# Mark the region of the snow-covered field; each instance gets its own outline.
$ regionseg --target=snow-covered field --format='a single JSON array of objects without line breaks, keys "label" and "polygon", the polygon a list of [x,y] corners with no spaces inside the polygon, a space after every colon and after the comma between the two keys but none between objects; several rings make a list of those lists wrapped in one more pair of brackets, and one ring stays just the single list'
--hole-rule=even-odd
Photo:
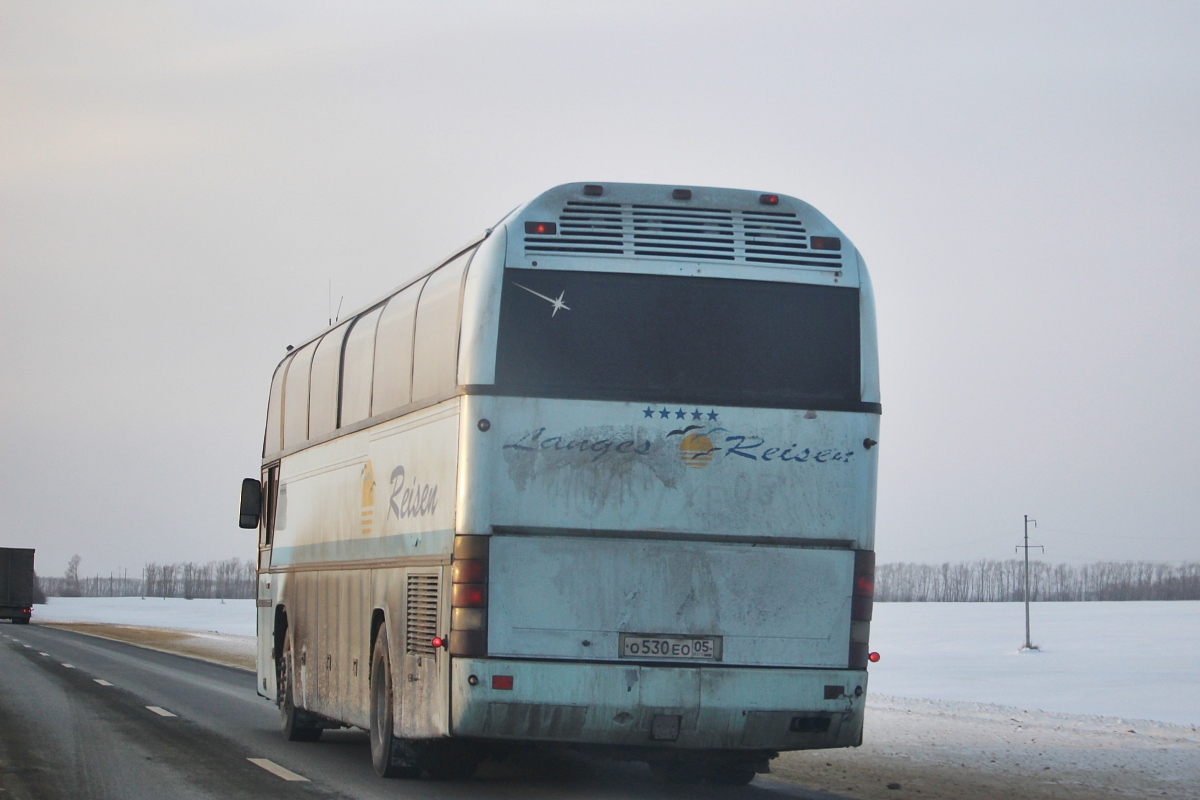
[{"label": "snow-covered field", "polygon": [[52,597],[47,604],[34,606],[33,622],[89,622],[164,628],[252,637],[256,636],[256,601],[252,599],[233,600],[123,597],[77,598]]},{"label": "snow-covered field", "polygon": [[[1034,643],[1042,647],[1038,653],[1017,653],[1025,637],[1022,604],[876,604],[871,643],[883,658],[869,670],[872,695],[993,704],[1030,710],[1139,719],[1200,726],[1200,602],[1038,603],[1032,609]],[[135,598],[55,598],[34,610],[34,621],[98,622],[168,628],[251,637],[255,635],[255,600],[194,600]]]},{"label": "snow-covered field", "polygon": [[881,654],[881,661],[870,668],[870,693],[904,697],[996,704],[1024,709],[1151,720],[1200,726],[1200,601],[1142,602],[1037,603],[1032,605],[1032,639],[1039,652],[1017,652],[1024,641],[1024,604],[876,603],[870,645]]}]

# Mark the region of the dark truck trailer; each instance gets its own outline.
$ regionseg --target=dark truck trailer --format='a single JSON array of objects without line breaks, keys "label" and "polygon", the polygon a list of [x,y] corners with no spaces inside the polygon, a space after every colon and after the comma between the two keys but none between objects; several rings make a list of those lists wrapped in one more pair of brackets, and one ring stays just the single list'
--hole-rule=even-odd
[{"label": "dark truck trailer", "polygon": [[29,622],[32,612],[34,581],[34,549],[0,548],[0,620],[7,619],[14,623],[25,624]]}]

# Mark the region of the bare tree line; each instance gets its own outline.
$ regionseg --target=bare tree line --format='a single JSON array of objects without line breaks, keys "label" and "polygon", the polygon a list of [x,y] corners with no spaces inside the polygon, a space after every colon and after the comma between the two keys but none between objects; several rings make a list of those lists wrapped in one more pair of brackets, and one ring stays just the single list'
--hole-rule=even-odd
[{"label": "bare tree line", "polygon": [[97,575],[83,578],[79,574],[80,556],[73,556],[63,577],[38,577],[40,588],[47,596],[80,597],[134,596],[243,599],[255,597],[257,580],[254,561],[235,558],[201,564],[190,562],[160,564],[152,562],[146,564],[140,575]]},{"label": "bare tree line", "polygon": [[[1147,562],[1103,562],[1079,566],[1030,561],[1030,599],[1035,601],[1150,600],[1200,600],[1200,561],[1176,565]],[[1024,594],[1024,562],[1018,558],[1004,561],[986,560],[937,565],[910,563],[888,563],[876,567],[874,600],[882,602],[1002,602],[1023,600]]]}]

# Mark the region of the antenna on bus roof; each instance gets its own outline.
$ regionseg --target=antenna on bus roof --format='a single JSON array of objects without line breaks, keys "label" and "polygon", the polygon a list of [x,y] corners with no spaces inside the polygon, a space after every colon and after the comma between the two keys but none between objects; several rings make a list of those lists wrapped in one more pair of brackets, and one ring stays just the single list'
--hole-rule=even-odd
[{"label": "antenna on bus roof", "polygon": [[327,285],[327,306],[328,320],[327,324],[331,326],[336,321],[340,319],[340,312],[344,299],[344,295],[339,297],[339,304],[335,315],[332,306],[332,279],[329,277]]}]

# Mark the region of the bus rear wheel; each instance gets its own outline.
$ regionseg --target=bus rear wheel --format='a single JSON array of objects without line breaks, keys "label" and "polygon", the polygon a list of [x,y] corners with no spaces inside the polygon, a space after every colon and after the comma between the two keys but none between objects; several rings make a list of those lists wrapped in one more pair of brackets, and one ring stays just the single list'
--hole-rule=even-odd
[{"label": "bus rear wheel", "polygon": [[416,764],[406,742],[394,736],[393,689],[386,625],[380,625],[373,648],[370,676],[370,738],[372,761],[375,772],[382,778],[418,778],[421,770]]},{"label": "bus rear wheel", "polygon": [[322,729],[313,722],[311,714],[295,706],[293,690],[294,676],[294,663],[291,632],[285,631],[282,652],[277,660],[278,668],[278,704],[280,711],[280,723],[281,731],[287,740],[312,742],[320,738]]}]

